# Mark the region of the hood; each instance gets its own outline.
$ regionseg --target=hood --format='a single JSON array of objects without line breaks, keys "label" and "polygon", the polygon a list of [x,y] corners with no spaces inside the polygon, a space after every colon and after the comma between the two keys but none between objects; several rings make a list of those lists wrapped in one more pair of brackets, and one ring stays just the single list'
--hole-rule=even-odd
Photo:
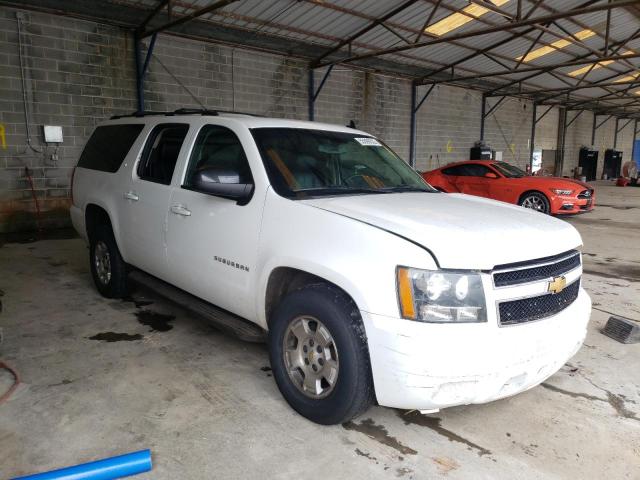
[{"label": "hood", "polygon": [[421,245],[432,252],[441,268],[491,270],[494,266],[550,256],[576,248],[581,245],[581,238],[576,229],[564,221],[521,207],[479,197],[458,194],[424,193],[410,193],[372,194],[300,200],[305,204],[354,219],[391,232]]},{"label": "hood", "polygon": [[550,189],[553,188],[570,188],[574,190],[589,189],[593,190],[593,186],[575,179],[559,177],[533,176],[520,177],[512,180],[531,182],[539,186],[544,186]]}]

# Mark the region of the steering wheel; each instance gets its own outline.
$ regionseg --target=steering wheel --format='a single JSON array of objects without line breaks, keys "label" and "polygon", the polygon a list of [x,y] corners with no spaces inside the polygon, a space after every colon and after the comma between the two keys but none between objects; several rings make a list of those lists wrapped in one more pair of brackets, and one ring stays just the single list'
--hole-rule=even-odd
[{"label": "steering wheel", "polygon": [[349,186],[355,186],[351,184],[351,180],[360,177],[364,183],[368,186],[372,186],[370,182],[371,179],[375,179],[379,182],[381,186],[384,186],[384,182],[382,178],[380,178],[374,170],[366,166],[360,173],[355,173],[343,179],[343,183]]}]

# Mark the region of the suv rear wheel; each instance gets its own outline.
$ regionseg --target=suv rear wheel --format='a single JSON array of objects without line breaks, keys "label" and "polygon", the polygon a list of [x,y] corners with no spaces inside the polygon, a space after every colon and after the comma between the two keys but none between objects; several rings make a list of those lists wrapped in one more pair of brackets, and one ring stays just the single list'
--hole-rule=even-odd
[{"label": "suv rear wheel", "polygon": [[273,315],[268,339],[271,365],[278,388],[292,408],[305,417],[317,423],[329,425],[345,422],[364,412],[373,403],[374,395],[366,336],[359,312],[353,301],[337,288],[327,285],[319,284],[306,287],[288,294],[277,307]]},{"label": "suv rear wheel", "polygon": [[121,256],[112,231],[110,227],[105,225],[98,225],[90,236],[90,264],[92,276],[97,289],[102,295],[108,298],[120,298],[125,296],[127,292],[127,267]]}]

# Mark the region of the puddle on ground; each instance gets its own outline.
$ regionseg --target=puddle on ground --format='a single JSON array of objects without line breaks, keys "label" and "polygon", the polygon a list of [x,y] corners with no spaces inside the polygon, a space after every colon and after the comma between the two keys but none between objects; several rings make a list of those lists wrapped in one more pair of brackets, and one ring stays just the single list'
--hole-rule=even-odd
[{"label": "puddle on ground", "polygon": [[640,282],[640,267],[633,265],[617,265],[609,263],[610,264],[600,264],[608,270],[607,272],[596,270],[589,268],[583,268],[583,272],[589,274],[605,278],[625,280],[631,282]]},{"label": "puddle on ground", "polygon": [[55,240],[79,238],[77,233],[73,228],[69,227],[68,228],[52,229],[48,229],[37,232],[35,231],[22,232],[0,233],[0,246],[10,243],[15,243],[24,244],[33,243],[42,240]]},{"label": "puddle on ground", "polygon": [[407,425],[412,424],[429,428],[435,431],[439,434],[447,438],[449,441],[461,443],[476,451],[479,456],[490,455],[491,451],[474,443],[463,437],[441,426],[441,419],[437,417],[432,417],[422,414],[416,410],[405,412],[398,410],[397,413],[398,417]]},{"label": "puddle on ground", "polygon": [[591,401],[608,403],[615,411],[621,417],[633,420],[640,421],[640,417],[626,407],[625,397],[622,395],[615,394],[605,388],[597,386],[591,381],[583,377],[596,388],[608,395],[606,399],[593,395],[566,390],[548,383],[542,383],[541,386],[554,392],[569,396],[573,398],[582,398]]},{"label": "puddle on ground", "polygon": [[107,342],[109,343],[123,341],[134,341],[141,340],[144,336],[140,334],[133,334],[110,332],[103,332],[88,338],[90,339]]},{"label": "puddle on ground", "polygon": [[140,308],[153,304],[154,302],[150,300],[146,300],[137,298],[132,297],[134,296],[129,295],[122,298],[124,302],[132,303],[134,304],[136,308]]},{"label": "puddle on ground", "polygon": [[151,327],[151,331],[167,332],[173,328],[173,326],[169,324],[175,319],[174,315],[163,314],[146,309],[135,312],[133,313],[137,317],[140,324]]},{"label": "puddle on ground", "polygon": [[638,207],[632,206],[613,205],[607,204],[602,204],[600,203],[596,206],[603,207],[607,207],[620,210],[628,210],[637,208]]},{"label": "puddle on ground", "polygon": [[48,264],[53,267],[59,267],[67,265],[67,262],[65,261],[54,261],[56,260],[48,262],[50,263]]},{"label": "puddle on ground", "polygon": [[417,451],[403,444],[394,437],[390,436],[387,430],[384,426],[375,424],[375,422],[371,419],[364,419],[358,424],[352,421],[347,422],[342,424],[344,429],[356,431],[362,433],[384,445],[391,447],[403,454],[408,455],[417,455]]}]

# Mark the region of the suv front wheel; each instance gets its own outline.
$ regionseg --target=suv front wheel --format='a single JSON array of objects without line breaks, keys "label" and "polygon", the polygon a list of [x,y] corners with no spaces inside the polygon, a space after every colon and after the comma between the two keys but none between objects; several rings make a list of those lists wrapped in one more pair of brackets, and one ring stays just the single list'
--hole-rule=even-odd
[{"label": "suv front wheel", "polygon": [[268,337],[271,365],[278,388],[292,408],[305,417],[317,423],[329,425],[346,422],[368,409],[374,400],[374,393],[365,331],[358,309],[351,299],[338,289],[328,285],[319,284],[306,287],[288,294],[277,307],[272,318]]}]

